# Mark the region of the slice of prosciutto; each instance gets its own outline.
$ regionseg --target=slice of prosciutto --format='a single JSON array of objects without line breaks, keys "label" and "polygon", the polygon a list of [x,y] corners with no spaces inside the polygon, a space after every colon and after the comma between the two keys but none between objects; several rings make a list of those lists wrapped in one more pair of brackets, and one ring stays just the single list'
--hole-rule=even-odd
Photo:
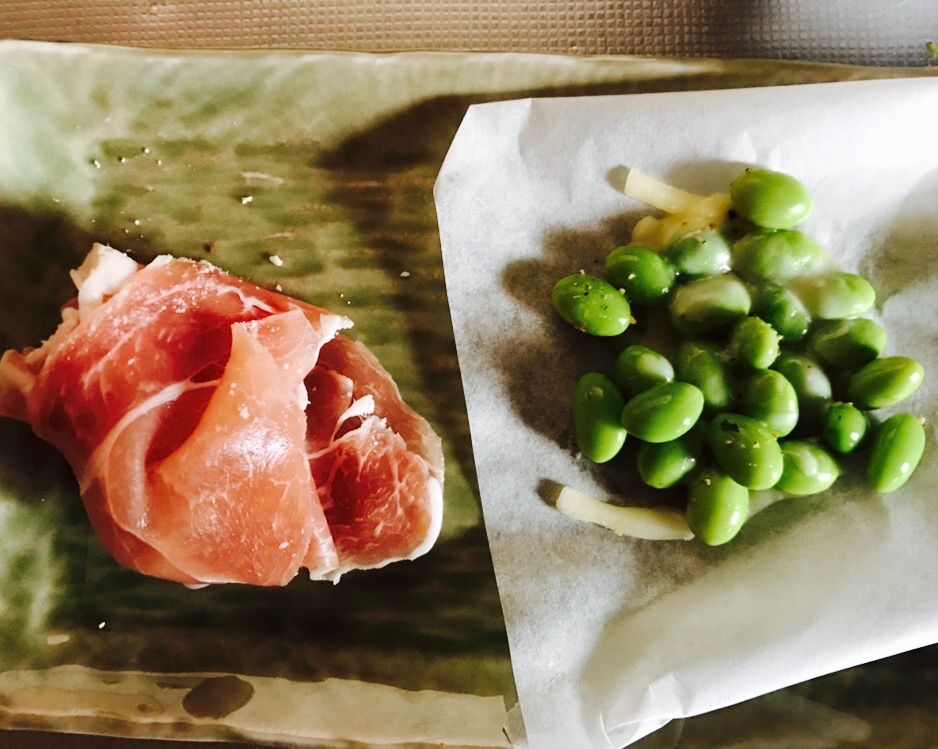
[{"label": "slice of prosciutto", "polygon": [[87,513],[102,542],[118,562],[145,574],[193,585],[233,582],[258,585],[285,585],[304,567],[313,579],[336,580],[349,570],[374,568],[424,554],[435,542],[441,528],[443,465],[441,442],[425,420],[405,403],[391,377],[365,347],[339,332],[352,324],[347,318],[255,286],[205,263],[161,256],[145,267],[108,246],[96,245],[73,277],[79,296],[63,309],[63,323],[40,348],[6,352],[0,360],[0,414],[29,423],[37,435],[61,449],[75,472]]}]

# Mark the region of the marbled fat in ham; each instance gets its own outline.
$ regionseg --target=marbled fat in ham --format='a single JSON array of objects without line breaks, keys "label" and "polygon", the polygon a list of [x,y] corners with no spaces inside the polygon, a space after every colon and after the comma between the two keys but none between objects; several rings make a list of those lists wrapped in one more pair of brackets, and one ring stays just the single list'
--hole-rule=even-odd
[{"label": "marbled fat in ham", "polygon": [[194,585],[228,582],[282,586],[305,567],[314,579],[336,579],[349,570],[373,568],[426,553],[439,535],[442,513],[442,453],[440,441],[427,422],[403,401],[392,379],[366,347],[339,332],[352,324],[347,318],[242,281],[204,262],[162,257],[142,267],[117,251],[97,244],[75,276],[79,297],[63,310],[63,323],[39,349],[6,352],[0,362],[0,414],[28,422],[37,434],[60,449],[74,469],[91,522],[106,547],[119,562],[142,573]]}]

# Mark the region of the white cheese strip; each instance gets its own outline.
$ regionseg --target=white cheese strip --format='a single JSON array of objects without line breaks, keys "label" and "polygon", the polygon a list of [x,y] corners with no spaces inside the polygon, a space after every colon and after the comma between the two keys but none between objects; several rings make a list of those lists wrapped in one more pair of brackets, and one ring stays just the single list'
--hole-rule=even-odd
[{"label": "white cheese strip", "polygon": [[568,486],[564,486],[558,496],[556,503],[557,509],[571,517],[596,524],[606,528],[620,535],[649,540],[690,540],[695,536],[688,526],[684,514],[675,508],[667,507],[646,508],[636,507],[620,507],[600,500]]},{"label": "white cheese strip", "polygon": [[702,195],[685,191],[655,179],[635,169],[630,168],[623,189],[626,195],[667,213],[703,217],[715,221],[722,221],[730,207],[730,196],[725,193],[717,193],[710,195]]},{"label": "white cheese strip", "polygon": [[660,181],[635,169],[630,169],[623,188],[624,194],[667,213],[689,213],[694,206],[698,205],[704,196],[685,191]]}]

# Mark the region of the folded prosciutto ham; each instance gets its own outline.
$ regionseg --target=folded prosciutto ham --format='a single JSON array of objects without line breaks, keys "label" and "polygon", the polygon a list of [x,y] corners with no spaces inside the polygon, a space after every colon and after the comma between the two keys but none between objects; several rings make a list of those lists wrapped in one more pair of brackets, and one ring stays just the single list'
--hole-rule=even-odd
[{"label": "folded prosciutto ham", "polygon": [[98,244],[74,274],[78,298],[63,310],[63,323],[40,348],[6,352],[0,360],[0,414],[28,422],[36,433],[62,451],[75,472],[89,517],[101,540],[117,561],[142,573],[192,585],[231,582],[283,586],[305,567],[313,578],[336,580],[348,570],[374,568],[426,553],[438,537],[442,514],[442,453],[440,441],[424,419],[403,402],[394,381],[365,347],[339,332],[352,324],[347,318],[255,286],[203,262],[161,257],[144,267],[113,249]]}]

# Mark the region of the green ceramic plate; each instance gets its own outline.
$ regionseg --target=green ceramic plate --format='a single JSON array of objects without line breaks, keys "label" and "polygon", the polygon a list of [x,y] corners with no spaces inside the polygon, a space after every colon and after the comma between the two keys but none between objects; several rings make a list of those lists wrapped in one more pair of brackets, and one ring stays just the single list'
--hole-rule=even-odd
[{"label": "green ceramic plate", "polygon": [[479,508],[463,398],[446,300],[431,190],[439,165],[467,106],[472,102],[531,95],[602,93],[789,83],[902,73],[794,64],[442,54],[159,53],[118,49],[5,42],[0,47],[0,349],[34,344],[53,330],[59,305],[71,295],[67,273],[97,239],[145,258],[161,252],[203,258],[260,283],[346,313],[356,321],[355,335],[367,342],[395,377],[407,399],[435,425],[447,444],[446,517],[442,538],[431,554],[415,562],[348,576],[336,587],[297,579],[284,589],[210,588],[196,591],[133,574],[112,562],[89,529],[72,476],[60,456],[17,423],[0,422],[0,728],[37,728],[147,736],[259,740],[301,744],[505,746],[501,726],[515,698],[504,626]]}]

